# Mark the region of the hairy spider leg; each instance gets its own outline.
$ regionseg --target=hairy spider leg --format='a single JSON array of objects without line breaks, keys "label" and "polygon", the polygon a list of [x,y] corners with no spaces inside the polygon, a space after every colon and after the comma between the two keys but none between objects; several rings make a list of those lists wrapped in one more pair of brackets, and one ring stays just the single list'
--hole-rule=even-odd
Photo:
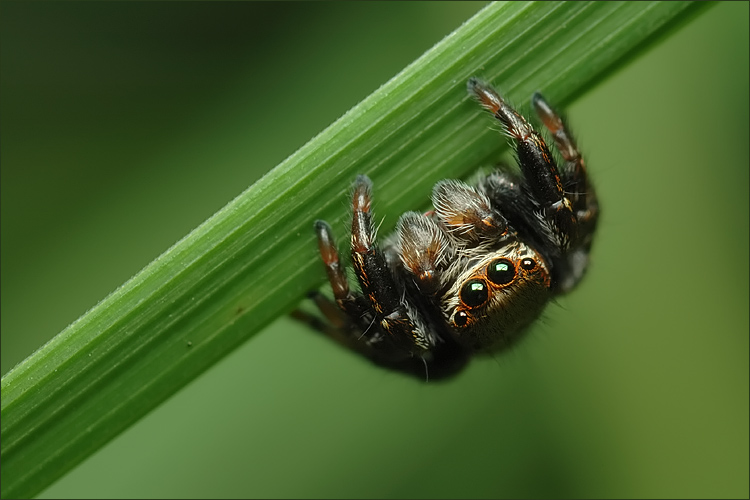
[{"label": "hairy spider leg", "polygon": [[565,192],[559,170],[544,140],[518,112],[505,102],[493,88],[473,77],[468,83],[469,90],[477,98],[481,105],[491,112],[501,123],[506,133],[514,140],[518,162],[531,194],[543,210],[556,239],[556,244],[565,250],[577,237],[577,226],[571,202]]},{"label": "hairy spider leg", "polygon": [[[349,347],[350,343],[343,327],[340,327],[322,320],[322,319],[301,309],[295,309],[290,314],[291,317],[324,334],[329,337],[346,346]],[[318,292],[312,292],[307,296],[315,301],[317,306],[317,301],[314,295],[322,295]]]},{"label": "hairy spider leg", "polygon": [[390,365],[390,361],[398,352],[394,344],[380,334],[375,318],[369,310],[367,300],[359,293],[351,291],[335,243],[331,228],[325,221],[317,220],[315,225],[320,255],[325,265],[328,279],[334,294],[334,302],[317,290],[308,294],[327,321],[299,309],[292,311],[291,316],[295,319],[324,334],[338,343],[367,357],[379,364]]},{"label": "hairy spider leg", "polygon": [[534,109],[544,125],[552,135],[558,150],[566,163],[561,172],[566,193],[572,202],[572,207],[579,225],[584,226],[579,234],[588,235],[589,242],[594,231],[599,209],[595,191],[589,182],[585,162],[568,127],[563,119],[549,104],[539,92],[534,92],[531,101]]},{"label": "hairy spider leg", "polygon": [[[540,221],[535,215],[536,208],[533,201],[524,194],[522,186],[523,180],[514,172],[510,171],[508,166],[503,167],[479,180],[477,186],[491,201],[496,210],[503,214],[512,230],[518,233],[520,239],[532,243],[532,246],[540,250],[548,249],[553,242],[548,238],[544,239],[544,232],[540,230]],[[549,260],[554,255],[546,255]],[[550,254],[549,250],[541,253]]]},{"label": "hairy spider leg", "polygon": [[[358,352],[378,364],[417,375],[427,376],[426,371],[429,365],[429,376],[444,377],[460,369],[467,361],[443,345],[437,346],[430,344],[424,333],[424,328],[418,328],[413,322],[406,307],[404,287],[397,284],[383,254],[375,242],[375,232],[372,226],[370,210],[371,202],[371,181],[365,176],[359,176],[356,181],[352,200],[353,212],[351,249],[354,268],[363,293],[351,292],[335,243],[330,226],[325,221],[316,221],[315,228],[318,238],[319,249],[334,295],[335,303],[318,291],[313,291],[309,295],[328,322],[301,310],[292,311],[292,317],[323,333],[340,344]],[[423,358],[421,354],[428,354],[428,359]]]},{"label": "hairy spider leg", "polygon": [[318,246],[320,254],[325,266],[328,279],[331,285],[334,297],[338,304],[344,309],[344,304],[352,301],[352,295],[349,288],[349,284],[345,273],[341,265],[339,256],[330,225],[326,222],[318,219],[315,223],[315,229],[318,239]]},{"label": "hairy spider leg", "polygon": [[404,288],[397,285],[396,281],[383,253],[375,243],[375,233],[372,223],[371,213],[372,181],[366,176],[360,175],[356,178],[352,200],[353,213],[351,239],[351,252],[353,266],[363,294],[369,301],[375,313],[378,324],[393,342],[414,355],[420,356],[429,349],[430,343],[425,331],[414,324],[406,308],[404,300]]},{"label": "hairy spider leg", "polygon": [[292,317],[325,334],[344,346],[367,354],[364,344],[357,341],[357,330],[359,326],[354,324],[352,318],[360,318],[365,322],[367,314],[362,302],[362,297],[350,291],[346,273],[342,267],[330,226],[325,221],[319,220],[315,222],[315,229],[318,239],[319,252],[324,263],[329,282],[333,291],[335,303],[317,290],[312,291],[307,295],[315,304],[328,322],[299,309],[292,311]]}]

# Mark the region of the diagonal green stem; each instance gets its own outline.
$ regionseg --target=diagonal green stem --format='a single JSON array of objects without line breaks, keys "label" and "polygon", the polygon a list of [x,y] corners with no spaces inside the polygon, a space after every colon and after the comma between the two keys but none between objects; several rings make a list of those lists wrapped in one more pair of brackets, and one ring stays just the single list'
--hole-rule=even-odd
[{"label": "diagonal green stem", "polygon": [[320,285],[325,277],[317,256],[311,221],[321,217],[342,228],[350,182],[357,173],[368,173],[376,185],[376,211],[386,217],[385,227],[394,224],[397,213],[417,207],[412,200],[427,200],[432,184],[441,177],[463,177],[479,165],[491,164],[505,144],[465,93],[465,81],[474,74],[492,82],[512,101],[523,102],[534,90],[541,89],[552,103],[565,104],[699,7],[695,4],[679,2],[627,3],[600,2],[584,3],[492,3],[355,107],[2,378],[2,497],[26,497],[35,495],[262,328],[294,307],[308,290]]}]

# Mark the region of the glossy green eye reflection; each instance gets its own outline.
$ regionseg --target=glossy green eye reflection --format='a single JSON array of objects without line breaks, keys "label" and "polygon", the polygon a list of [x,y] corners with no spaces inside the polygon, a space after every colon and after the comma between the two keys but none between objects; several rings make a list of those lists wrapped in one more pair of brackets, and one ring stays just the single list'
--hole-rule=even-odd
[{"label": "glossy green eye reflection", "polygon": [[480,306],[486,302],[489,296],[489,293],[487,285],[483,280],[473,279],[464,284],[460,293],[460,298],[465,305],[472,308]]},{"label": "glossy green eye reflection", "polygon": [[513,264],[509,259],[501,258],[490,263],[488,267],[487,274],[489,278],[494,284],[501,285],[507,284],[511,282],[515,276],[515,268]]}]

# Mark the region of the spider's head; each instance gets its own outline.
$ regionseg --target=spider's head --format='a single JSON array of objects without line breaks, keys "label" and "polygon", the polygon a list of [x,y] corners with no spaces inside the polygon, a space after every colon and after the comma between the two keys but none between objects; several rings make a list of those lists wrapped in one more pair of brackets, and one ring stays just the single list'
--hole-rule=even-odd
[{"label": "spider's head", "polygon": [[538,316],[550,298],[550,279],[549,270],[543,258],[535,250],[520,242],[514,243],[485,255],[473,265],[461,273],[442,298],[442,309],[447,322],[461,342],[474,352],[484,352],[501,349],[511,344],[522,330]]}]

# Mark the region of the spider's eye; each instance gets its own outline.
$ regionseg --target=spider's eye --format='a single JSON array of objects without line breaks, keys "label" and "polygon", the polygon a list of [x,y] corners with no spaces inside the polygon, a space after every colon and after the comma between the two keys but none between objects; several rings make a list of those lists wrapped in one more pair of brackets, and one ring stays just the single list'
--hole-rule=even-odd
[{"label": "spider's eye", "polygon": [[513,264],[510,260],[503,258],[497,259],[491,262],[488,267],[487,274],[489,278],[494,284],[503,285],[510,283],[515,276],[515,269]]},{"label": "spider's eye", "polygon": [[472,308],[480,306],[488,300],[489,294],[487,285],[483,280],[473,279],[465,283],[460,292],[460,299],[465,305]]},{"label": "spider's eye", "polygon": [[525,270],[529,271],[534,269],[536,265],[536,261],[530,258],[524,258],[521,262],[521,267]]},{"label": "spider's eye", "polygon": [[454,320],[454,324],[455,322],[456,326],[461,327],[465,326],[468,322],[468,314],[464,311],[460,311],[455,315]]}]

